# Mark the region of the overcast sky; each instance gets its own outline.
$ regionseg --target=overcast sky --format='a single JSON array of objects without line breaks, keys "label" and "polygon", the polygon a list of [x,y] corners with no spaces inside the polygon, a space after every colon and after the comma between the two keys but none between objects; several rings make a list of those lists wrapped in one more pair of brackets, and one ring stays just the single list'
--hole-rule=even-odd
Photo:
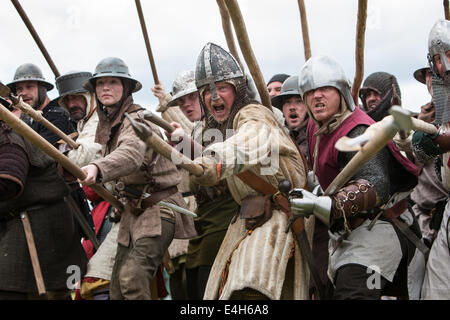
[{"label": "overcast sky", "polygon": [[[93,71],[100,60],[110,56],[120,57],[128,64],[131,75],[143,84],[143,89],[134,95],[135,101],[147,108],[154,110],[158,102],[150,90],[154,83],[134,0],[19,0],[61,74],[74,70]],[[415,80],[412,75],[415,70],[425,66],[426,60],[428,34],[435,21],[444,17],[443,0],[369,0],[367,26],[365,38],[365,78],[373,72],[384,71],[394,74],[399,82],[404,107],[416,111],[430,99],[425,86]],[[177,73],[183,70],[194,69],[198,54],[207,42],[212,42],[227,48],[223,32],[219,10],[215,0],[141,0],[159,78],[168,92]],[[246,25],[251,44],[266,82],[276,73],[298,74],[305,61],[297,0],[238,0]],[[353,81],[355,69],[355,40],[358,0],[305,0],[312,53],[331,55],[341,63],[350,81]],[[11,82],[17,67],[27,61],[36,64],[42,69],[47,80],[54,83],[54,75],[13,5],[10,1],[1,0],[0,5],[2,16],[2,47],[0,51],[0,80],[5,84]],[[56,88],[48,93],[52,99],[58,95]]]}]

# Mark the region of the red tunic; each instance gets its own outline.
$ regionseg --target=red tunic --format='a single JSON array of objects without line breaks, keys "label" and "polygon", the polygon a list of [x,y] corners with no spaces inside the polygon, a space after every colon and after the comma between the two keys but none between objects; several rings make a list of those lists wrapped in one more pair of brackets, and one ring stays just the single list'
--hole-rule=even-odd
[{"label": "red tunic", "polygon": [[[320,142],[318,149],[318,156],[316,168],[316,173],[321,187],[325,190],[339,173],[340,171],[338,165],[338,155],[339,151],[334,147],[338,139],[346,135],[354,128],[358,125],[364,125],[369,126],[376,122],[364,112],[357,107],[356,107],[354,112],[346,119],[342,122],[340,126],[331,133],[321,135]],[[410,173],[418,177],[418,169],[410,160],[403,156],[401,154],[393,142],[389,141],[388,146],[391,153],[400,164]],[[317,127],[310,118],[307,129],[309,158],[312,166],[314,163],[314,150],[316,143],[316,138],[313,133],[317,132]]]}]

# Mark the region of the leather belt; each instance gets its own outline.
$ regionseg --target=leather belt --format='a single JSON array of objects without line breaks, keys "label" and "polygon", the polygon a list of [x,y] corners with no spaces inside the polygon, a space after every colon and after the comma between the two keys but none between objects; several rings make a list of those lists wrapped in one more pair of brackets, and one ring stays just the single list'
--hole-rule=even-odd
[{"label": "leather belt", "polygon": [[131,212],[136,215],[140,215],[142,213],[148,208],[153,206],[164,199],[165,199],[178,192],[178,188],[175,186],[173,186],[166,189],[151,193],[150,196],[144,198],[140,201],[140,205],[139,206],[135,208],[131,208]]}]

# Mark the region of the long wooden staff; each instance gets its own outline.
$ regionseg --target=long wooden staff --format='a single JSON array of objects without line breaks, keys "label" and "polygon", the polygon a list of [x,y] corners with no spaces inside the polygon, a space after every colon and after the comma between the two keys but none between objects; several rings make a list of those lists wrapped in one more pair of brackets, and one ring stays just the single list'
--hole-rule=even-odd
[{"label": "long wooden staff", "polygon": [[443,1],[444,9],[444,15],[446,20],[450,20],[450,15],[449,4],[449,0],[445,0]]},{"label": "long wooden staff", "polygon": [[243,55],[252,77],[258,90],[263,105],[271,109],[271,102],[267,88],[263,76],[256,59],[251,46],[243,17],[238,4],[236,0],[225,0],[229,13],[231,17],[236,35]]},{"label": "long wooden staff", "polygon": [[[78,179],[83,180],[86,178],[85,172],[67,157],[61,153],[52,145],[38,134],[25,123],[14,115],[6,108],[0,104],[0,120],[2,120],[24,137],[31,142],[56,161],[69,172]],[[117,209],[122,212],[124,208],[123,204],[116,199],[111,193],[102,186],[97,184],[89,186],[101,197]]]},{"label": "long wooden staff", "polygon": [[230,52],[237,61],[240,66],[242,71],[245,72],[244,66],[243,65],[239,57],[239,55],[235,45],[234,38],[231,25],[231,21],[227,6],[226,5],[224,1],[225,0],[216,0],[219,7],[220,12],[222,21],[222,25],[227,44],[228,48]]},{"label": "long wooden staff", "polygon": [[60,74],[53,61],[47,51],[39,36],[33,26],[31,22],[27,16],[25,12],[21,6],[18,0],[11,0],[16,9],[32,36],[41,51],[44,56],[44,57],[52,70],[56,78],[60,76]]},{"label": "long wooden staff", "polygon": [[306,10],[304,2],[304,0],[298,0],[298,4],[300,13],[301,23],[303,42],[304,51],[305,57],[305,61],[307,61],[311,56],[311,52],[309,34],[307,20]]},{"label": "long wooden staff", "polygon": [[153,76],[155,84],[159,84],[160,82],[157,73],[156,66],[154,60],[147,30],[140,1],[141,0],[135,0],[137,10],[144,39],[149,59]]},{"label": "long wooden staff", "polygon": [[357,106],[358,103],[358,95],[361,84],[363,79],[364,71],[364,50],[365,36],[367,13],[367,0],[358,0],[358,12],[356,34],[356,43],[355,54],[356,66],[355,75],[352,87],[352,94],[354,101]]},{"label": "long wooden staff", "polygon": [[126,114],[135,132],[141,140],[145,142],[147,146],[151,148],[161,155],[175,163],[178,166],[186,170],[192,174],[198,176],[202,175],[204,169],[200,165],[195,163],[190,159],[174,148],[156,134],[153,134],[153,132],[149,127],[138,122],[134,120]]}]

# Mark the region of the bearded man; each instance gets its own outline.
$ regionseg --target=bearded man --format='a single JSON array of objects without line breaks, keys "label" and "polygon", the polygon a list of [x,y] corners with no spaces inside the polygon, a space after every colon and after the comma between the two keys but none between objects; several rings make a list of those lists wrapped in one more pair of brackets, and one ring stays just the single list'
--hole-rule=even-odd
[{"label": "bearded man", "polygon": [[[36,65],[29,63],[25,63],[17,68],[12,82],[7,84],[13,94],[22,96],[24,102],[28,104],[34,109],[42,112],[43,117],[58,128],[63,132],[68,135],[75,131],[70,120],[68,112],[57,105],[51,104],[46,92],[55,88],[51,83],[47,82],[43,76],[42,71]],[[28,117],[21,118],[30,125],[32,129],[53,145],[61,138],[52,132],[40,123]]]}]

